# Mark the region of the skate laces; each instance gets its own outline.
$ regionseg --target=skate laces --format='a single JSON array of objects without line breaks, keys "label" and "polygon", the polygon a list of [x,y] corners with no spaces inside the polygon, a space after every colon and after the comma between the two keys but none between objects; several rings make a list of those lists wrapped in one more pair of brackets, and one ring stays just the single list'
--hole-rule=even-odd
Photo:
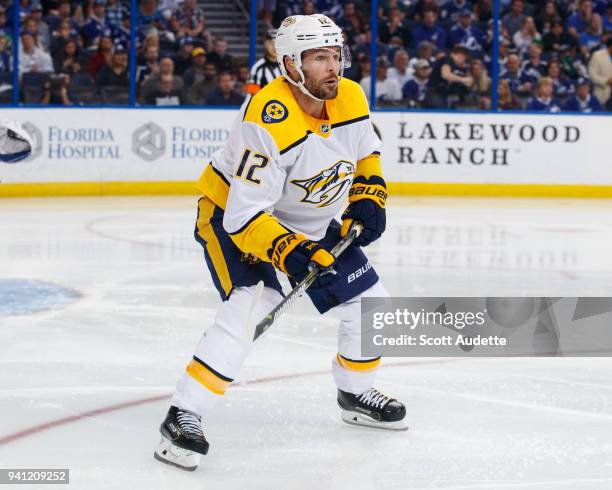
[{"label": "skate laces", "polygon": [[186,435],[199,437],[203,437],[203,433],[201,425],[201,421],[198,416],[191,412],[179,409],[177,412],[177,420],[180,427],[182,431]]},{"label": "skate laces", "polygon": [[372,388],[367,391],[359,395],[358,396],[358,400],[364,403],[374,407],[382,409],[391,399],[374,388]]}]

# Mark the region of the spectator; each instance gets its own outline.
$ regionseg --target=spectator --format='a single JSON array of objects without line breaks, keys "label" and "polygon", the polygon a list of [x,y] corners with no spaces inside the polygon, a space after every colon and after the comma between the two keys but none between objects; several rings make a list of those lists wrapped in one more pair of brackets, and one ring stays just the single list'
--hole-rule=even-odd
[{"label": "spectator", "polygon": [[91,76],[95,78],[100,69],[104,66],[110,64],[113,53],[113,43],[110,36],[103,36],[99,42],[97,51],[91,56],[89,64],[88,71]]},{"label": "spectator", "polygon": [[243,97],[247,97],[247,92],[246,87],[249,82],[250,78],[250,71],[248,65],[242,65],[239,66],[236,72],[236,76],[234,86],[234,90],[239,93]]},{"label": "spectator", "polygon": [[73,20],[71,16],[71,0],[61,0],[58,5],[57,12],[52,15],[48,16],[46,21],[48,25],[52,35],[59,30],[62,23],[68,22],[70,30],[76,33],[79,28],[79,26],[76,21]]},{"label": "spectator", "polygon": [[19,54],[19,67],[20,73],[38,72],[39,73],[53,73],[53,65],[51,56],[35,45],[35,39],[31,33],[27,31],[23,31],[21,34],[21,44]]},{"label": "spectator", "polygon": [[119,0],[107,0],[105,12],[108,23],[113,30],[120,29],[122,25],[124,17],[128,14],[128,10],[126,6]]},{"label": "spectator", "polygon": [[548,77],[541,77],[538,81],[536,87],[536,96],[530,99],[527,105],[527,110],[531,111],[556,113],[561,111],[561,104],[557,99],[553,97],[553,81]]},{"label": "spectator", "polygon": [[34,24],[33,31],[37,40],[38,46],[47,52],[49,52],[50,46],[50,30],[48,25],[42,20],[43,12],[43,8],[38,2],[32,6],[29,16],[26,20],[26,24],[32,23]]},{"label": "spectator", "polygon": [[508,81],[510,89],[513,94],[519,94],[524,95],[530,93],[533,87],[535,81],[521,70],[520,65],[520,60],[517,54],[513,54],[509,55],[507,64],[506,71],[500,75],[501,79]]},{"label": "spectator", "polygon": [[185,36],[189,36],[195,39],[202,39],[207,50],[211,49],[212,36],[205,29],[205,19],[203,10],[196,5],[196,0],[185,0],[182,6],[177,9],[172,19],[172,24],[174,32],[180,37]]},{"label": "spectator", "polygon": [[593,14],[593,9],[592,0],[579,0],[577,11],[567,19],[567,26],[568,32],[577,39],[581,33],[586,30]]},{"label": "spectator", "polygon": [[137,27],[141,33],[149,31],[152,27],[161,28],[163,23],[165,22],[165,18],[162,12],[157,7],[157,0],[140,0],[138,15],[136,22]]},{"label": "spectator", "polygon": [[609,2],[607,7],[606,14],[604,14],[602,22],[603,27],[603,31],[609,35],[612,33],[612,3]]},{"label": "spectator", "polygon": [[393,62],[393,66],[389,68],[387,74],[389,78],[394,79],[398,82],[399,87],[404,87],[407,81],[411,79],[413,75],[408,71],[409,58],[408,53],[404,50],[399,50],[395,52]]},{"label": "spectator", "polygon": [[249,80],[246,85],[246,92],[253,95],[276,78],[281,75],[277,60],[277,56],[274,43],[275,42],[276,32],[274,29],[267,32],[264,44],[264,56],[255,62],[250,71]]},{"label": "spectator", "polygon": [[439,18],[440,14],[439,2],[436,0],[417,0],[412,7],[409,12],[410,16],[413,20],[423,22],[426,12],[430,10],[435,12],[437,18]]},{"label": "spectator", "polygon": [[122,16],[120,25],[117,27],[112,25],[111,31],[111,35],[113,40],[113,44],[119,44],[125,46],[130,46],[131,40],[131,13],[127,10]]},{"label": "spectator", "polygon": [[124,47],[120,45],[115,46],[112,54],[110,63],[103,66],[97,73],[95,78],[98,89],[105,87],[122,87],[129,88],[128,56]]},{"label": "spectator", "polygon": [[403,85],[402,90],[403,99],[405,100],[410,107],[422,107],[425,102],[428,90],[429,79],[431,72],[430,65],[428,61],[424,59],[419,59],[415,64],[415,70],[414,77],[409,80]]},{"label": "spectator", "polygon": [[70,40],[64,44],[63,52],[58,54],[54,59],[54,65],[55,73],[72,75],[76,73],[80,73],[82,70],[82,63],[79,57],[78,47],[76,41]]},{"label": "spectator", "polygon": [[182,36],[179,41],[179,50],[174,59],[175,65],[175,73],[179,76],[183,76],[187,69],[192,66],[192,53],[194,49],[194,41],[192,37],[188,36]]},{"label": "spectator", "polygon": [[174,106],[185,105],[186,101],[183,89],[176,89],[173,82],[174,78],[172,74],[166,73],[160,77],[160,80],[155,89],[147,94],[145,98],[145,103],[149,105],[162,106]]},{"label": "spectator", "polygon": [[148,77],[159,72],[159,48],[154,45],[149,45],[144,53],[144,55],[137,65],[135,76],[137,87],[142,88]]},{"label": "spectator", "polygon": [[43,84],[43,97],[40,103],[44,105],[55,105],[70,106],[80,104],[80,101],[70,89],[70,75],[66,74],[47,80]]},{"label": "spectator", "polygon": [[443,51],[446,47],[446,32],[437,22],[439,17],[435,9],[427,9],[423,15],[423,22],[413,30],[413,42],[415,46],[424,41],[427,41],[433,43],[439,51]]},{"label": "spectator", "polygon": [[603,108],[597,97],[591,95],[590,91],[591,89],[589,80],[584,78],[579,78],[576,84],[575,94],[568,99],[563,108],[566,111],[578,112],[583,113],[602,112]]},{"label": "spectator", "polygon": [[558,53],[567,50],[571,46],[576,46],[577,42],[575,38],[566,32],[565,32],[562,20],[558,18],[552,21],[551,31],[543,37],[543,50],[547,53]]},{"label": "spectator", "polygon": [[417,48],[416,57],[411,59],[409,63],[408,70],[410,76],[413,76],[416,68],[415,65],[420,60],[427,60],[431,67],[435,63],[436,59],[434,56],[435,47],[431,42],[424,41],[419,44]]},{"label": "spectator", "polygon": [[535,41],[539,42],[541,38],[539,33],[537,32],[533,18],[528,16],[524,20],[523,24],[519,30],[514,33],[513,40],[514,45],[518,50],[520,55],[522,56],[526,53],[529,46]]},{"label": "spectator", "polygon": [[258,15],[263,21],[267,29],[273,29],[272,19],[273,21],[273,15],[277,8],[277,4],[276,0],[257,0],[257,9]]},{"label": "spectator", "polygon": [[[389,77],[387,74],[390,63],[386,57],[382,56],[377,58],[376,77],[376,83],[375,90],[377,103],[395,103],[401,101],[402,97],[402,90],[397,80]],[[366,94],[370,94],[370,88],[371,78],[369,75],[362,78],[360,85]]]},{"label": "spectator", "polygon": [[184,84],[182,78],[174,75],[174,61],[169,57],[162,57],[159,62],[159,71],[149,76],[142,87],[141,96],[142,100],[146,100],[148,94],[160,90],[160,85],[161,77],[165,75],[172,75],[173,84],[172,89],[179,92],[184,89]]},{"label": "spectator", "polygon": [[204,79],[194,83],[189,90],[188,95],[188,100],[191,105],[201,105],[205,104],[207,98],[217,87],[217,74],[215,65],[209,62],[204,65]]},{"label": "spectator", "polygon": [[588,78],[587,61],[578,49],[576,45],[570,47],[566,50],[561,52],[558,58],[562,66],[562,70],[572,79],[576,79],[580,77]]},{"label": "spectator", "polygon": [[97,49],[100,39],[104,36],[110,36],[111,30],[110,24],[107,22],[105,14],[106,9],[104,0],[95,0],[93,6],[93,12],[88,20],[81,30],[81,34],[83,38],[84,44],[87,49],[92,50]]},{"label": "spectator", "polygon": [[508,32],[511,38],[512,38],[517,31],[523,26],[525,18],[524,11],[524,0],[512,0],[511,5],[511,11],[504,15],[502,19],[502,25]]},{"label": "spectator", "polygon": [[5,37],[0,37],[0,73],[8,73],[12,72],[11,57],[9,54],[10,52],[7,48],[7,42]]},{"label": "spectator", "polygon": [[473,83],[471,87],[472,92],[477,98],[490,97],[491,95],[491,80],[481,59],[473,59],[470,66],[470,74],[473,79]]},{"label": "spectator", "polygon": [[553,96],[562,101],[574,92],[574,86],[566,77],[562,77],[559,62],[556,60],[551,60],[548,66],[547,75],[553,82]]},{"label": "spectator", "polygon": [[591,53],[601,47],[602,43],[601,35],[602,33],[601,17],[597,14],[593,14],[585,31],[580,33],[578,41],[582,55],[587,59],[589,58]]},{"label": "spectator", "polygon": [[590,78],[594,84],[594,88],[593,92],[603,106],[606,106],[609,110],[610,102],[610,96],[612,84],[612,35],[607,39],[607,47],[594,52],[591,57],[588,67],[588,71]]},{"label": "spectator", "polygon": [[227,71],[231,71],[232,65],[232,56],[226,53],[228,44],[226,40],[222,37],[217,37],[213,43],[213,50],[208,56],[208,60],[216,65],[217,72]]},{"label": "spectator", "polygon": [[77,42],[78,38],[77,31],[72,29],[69,21],[62,21],[57,31],[56,30],[53,34],[51,45],[51,55],[55,57],[63,53],[65,44],[69,41],[73,41]]},{"label": "spectator", "polygon": [[493,0],[475,0],[474,4],[473,2],[472,12],[475,19],[482,24],[490,23],[493,19]]},{"label": "spectator", "polygon": [[468,72],[467,61],[469,57],[469,52],[464,46],[456,45],[451,51],[449,55],[437,61],[432,72],[427,99],[428,106],[438,108],[450,107],[456,101],[460,101],[464,100],[468,93],[469,89],[474,83],[472,76]]},{"label": "spectator", "polygon": [[508,80],[499,80],[498,85],[498,106],[499,110],[505,111],[510,110],[520,110],[521,106],[518,100],[515,96],[510,89],[510,85]]},{"label": "spectator", "polygon": [[550,32],[553,24],[560,16],[555,0],[546,0],[542,8],[539,16],[535,20],[537,29],[541,34],[545,35]]},{"label": "spectator", "polygon": [[231,74],[228,72],[221,72],[218,77],[218,88],[208,96],[206,100],[207,105],[216,106],[240,106],[243,102],[245,98],[233,90],[233,82]]},{"label": "spectator", "polygon": [[192,53],[192,66],[186,70],[182,77],[185,87],[190,88],[195,83],[204,79],[205,77],[205,66],[207,62],[207,58],[206,53],[202,47],[196,47]]},{"label": "spectator", "polygon": [[471,3],[467,0],[448,0],[442,3],[441,8],[440,19],[445,22],[450,24],[454,24],[458,22],[461,12],[468,11],[470,14],[472,9]]},{"label": "spectator", "polygon": [[528,46],[527,53],[528,58],[523,63],[521,68],[524,73],[533,80],[537,80],[538,79],[547,72],[547,63],[541,58],[542,50],[538,43],[533,43]]},{"label": "spectator", "polygon": [[459,11],[457,23],[451,28],[449,35],[450,46],[461,45],[465,47],[471,52],[472,56],[478,56],[482,51],[485,41],[484,34],[480,28],[472,23],[470,10],[468,8]]},{"label": "spectator", "polygon": [[[364,56],[369,58],[371,50],[371,30],[367,29],[364,34],[363,37],[358,44],[355,49],[355,54],[354,58],[359,62]],[[387,56],[389,51],[388,46],[382,43],[377,38],[377,52],[379,56]]]},{"label": "spectator", "polygon": [[[342,15],[336,22],[338,26],[342,29],[347,41],[347,45],[351,46],[357,43],[357,37],[365,33],[367,27],[367,23],[360,10],[356,9],[354,1],[349,0],[344,3]],[[390,0],[392,1],[397,4],[397,0]]]},{"label": "spectator", "polygon": [[379,29],[380,37],[381,42],[388,44],[391,40],[392,37],[399,37],[401,40],[401,44],[404,48],[412,45],[410,29],[404,23],[402,19],[402,14],[399,8],[393,8],[390,12],[389,19],[386,23],[382,24]]}]

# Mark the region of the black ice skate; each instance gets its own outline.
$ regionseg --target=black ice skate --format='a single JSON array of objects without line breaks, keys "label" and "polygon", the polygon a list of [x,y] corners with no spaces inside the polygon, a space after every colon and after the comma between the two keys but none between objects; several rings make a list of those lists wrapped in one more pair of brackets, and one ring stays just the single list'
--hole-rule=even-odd
[{"label": "black ice skate", "polygon": [[338,390],[338,403],[342,410],[341,416],[344,422],[351,424],[393,430],[407,430],[408,426],[405,421],[406,410],[404,405],[395,399],[390,398],[384,395],[374,388],[358,395]]},{"label": "black ice skate", "polygon": [[200,459],[200,454],[204,455],[208,453],[209,444],[203,434],[200,417],[193,413],[171,405],[165,420],[160,426],[161,440],[154,454],[155,459],[165,463],[173,465],[188,471],[194,471],[198,466]]}]

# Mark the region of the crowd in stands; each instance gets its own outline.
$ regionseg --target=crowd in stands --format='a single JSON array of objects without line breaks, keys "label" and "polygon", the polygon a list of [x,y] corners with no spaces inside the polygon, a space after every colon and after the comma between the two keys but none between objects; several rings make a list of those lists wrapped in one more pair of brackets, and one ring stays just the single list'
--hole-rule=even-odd
[{"label": "crowd in stands", "polygon": [[[371,43],[376,42],[376,105],[415,108],[460,109],[493,109],[493,70],[497,70],[497,104],[499,110],[562,111],[592,112],[612,111],[612,2],[604,0],[501,0],[497,61],[493,59],[493,0],[380,0],[376,23],[377,39],[373,40],[369,1],[361,0],[258,0],[259,23],[272,30],[287,15],[321,12],[332,17],[343,30],[352,55],[352,65],[344,75],[358,82],[369,96],[371,83]],[[130,2],[126,0],[20,0],[19,65],[21,102],[50,104],[128,103],[130,82]],[[272,35],[265,40],[265,55],[250,71],[245,58],[229,55],[227,40],[207,28],[204,2],[195,0],[138,0],[135,34],[134,88],[138,105],[239,105],[277,73]],[[3,0],[0,10],[0,98],[11,79],[13,34],[11,1]]]}]

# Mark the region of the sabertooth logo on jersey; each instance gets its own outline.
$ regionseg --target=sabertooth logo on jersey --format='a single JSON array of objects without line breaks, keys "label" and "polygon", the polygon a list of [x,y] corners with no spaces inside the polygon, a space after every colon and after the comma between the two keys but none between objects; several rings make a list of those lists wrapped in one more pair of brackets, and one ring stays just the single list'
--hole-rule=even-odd
[{"label": "sabertooth logo on jersey", "polygon": [[343,160],[341,160],[330,167],[309,178],[302,180],[292,180],[291,183],[300,187],[306,192],[306,196],[300,202],[315,204],[319,207],[323,207],[328,206],[337,201],[342,197],[350,186],[354,177],[355,167],[353,163]]},{"label": "sabertooth logo on jersey", "polygon": [[277,123],[285,120],[288,115],[288,111],[286,107],[280,102],[276,100],[270,100],[264,107],[262,113],[262,119],[264,123]]}]

